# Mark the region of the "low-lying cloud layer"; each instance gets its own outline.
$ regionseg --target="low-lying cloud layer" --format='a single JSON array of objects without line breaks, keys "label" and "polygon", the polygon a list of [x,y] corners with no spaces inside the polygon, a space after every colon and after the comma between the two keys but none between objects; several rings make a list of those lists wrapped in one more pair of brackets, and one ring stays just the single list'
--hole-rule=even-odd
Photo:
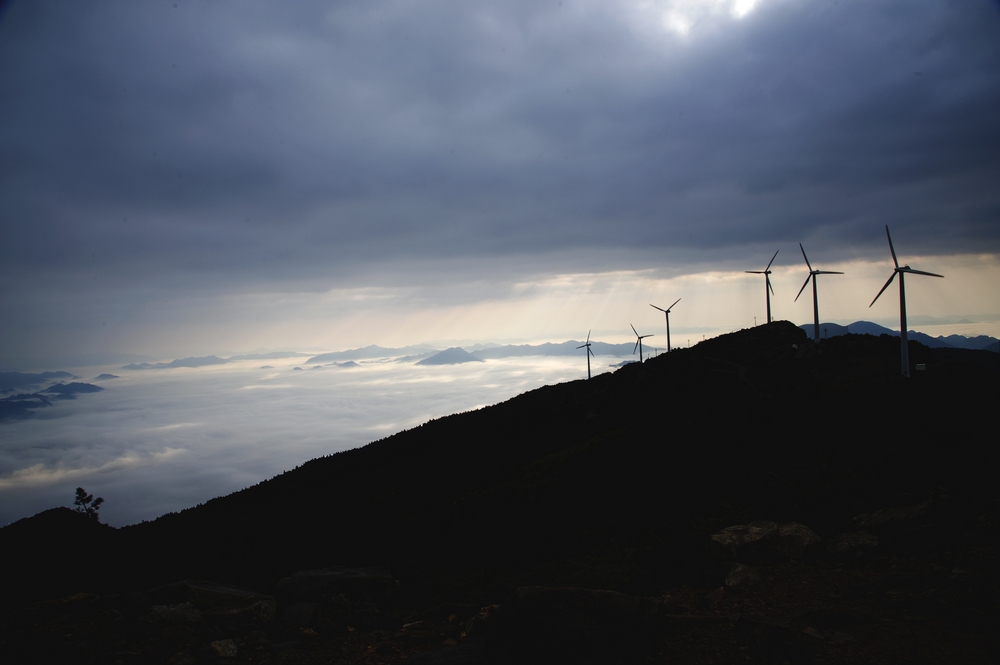
[{"label": "low-lying cloud layer", "polygon": [[[70,505],[77,485],[107,500],[101,510],[102,520],[117,526],[192,506],[256,483],[313,458],[357,447],[435,418],[495,403],[538,386],[586,377],[585,357],[573,358],[516,358],[455,366],[426,367],[390,362],[364,362],[355,368],[292,369],[297,365],[305,368],[305,358],[271,361],[272,369],[260,369],[260,361],[243,361],[219,367],[183,368],[158,371],[124,371],[100,393],[85,395],[74,401],[58,403],[29,420],[0,423],[0,525],[58,505]],[[594,374],[608,370],[621,358],[594,359]]]}]

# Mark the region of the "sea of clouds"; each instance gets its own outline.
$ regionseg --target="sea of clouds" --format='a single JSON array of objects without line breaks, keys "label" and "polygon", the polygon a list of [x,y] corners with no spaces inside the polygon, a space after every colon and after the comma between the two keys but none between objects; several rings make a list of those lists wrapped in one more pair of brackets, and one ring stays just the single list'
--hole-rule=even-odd
[{"label": "sea of clouds", "polygon": [[[0,422],[0,526],[62,504],[71,507],[77,485],[106,500],[100,511],[102,521],[117,526],[155,518],[246,487],[320,456],[355,448],[435,418],[496,403],[541,386],[586,377],[585,358],[581,357],[523,357],[447,366],[417,366],[388,359],[365,361],[352,368],[307,365],[306,358],[241,361],[218,366],[134,371],[113,367],[75,369],[83,379],[106,389],[38,410],[31,420]],[[594,358],[594,373],[606,371],[621,358]],[[116,379],[94,380],[102,371],[118,375]]]}]

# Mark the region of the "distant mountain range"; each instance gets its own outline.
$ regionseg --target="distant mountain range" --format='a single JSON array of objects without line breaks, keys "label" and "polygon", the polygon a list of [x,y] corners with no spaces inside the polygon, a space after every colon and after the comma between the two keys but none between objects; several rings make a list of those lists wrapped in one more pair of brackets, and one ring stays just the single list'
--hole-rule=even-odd
[{"label": "distant mountain range", "polygon": [[[413,362],[424,365],[439,364],[454,364],[454,362],[425,362],[445,351],[425,345],[414,345],[398,348],[389,348],[372,345],[367,347],[319,355],[306,360],[307,364],[328,363],[332,361],[348,359],[369,359],[401,356],[399,362]],[[459,362],[526,356],[569,356],[581,354],[578,348],[583,342],[572,340],[560,343],[547,343],[536,345],[473,345],[466,349],[454,346],[471,357]],[[623,357],[632,355],[634,343],[614,344],[599,342],[591,342],[593,352],[597,355]],[[460,356],[455,352],[455,359]]]},{"label": "distant mountain range", "polygon": [[429,353],[435,353],[441,350],[424,344],[420,344],[397,348],[389,348],[372,345],[361,348],[321,354],[308,359],[305,364],[329,363],[338,361],[367,359],[409,355],[425,356]]},{"label": "distant mountain range", "polygon": [[[515,357],[540,356],[571,356],[581,354],[578,348],[583,342],[573,340],[560,343],[546,343],[535,345],[477,345],[466,348],[456,347],[443,351],[424,345],[415,345],[399,348],[389,348],[372,345],[367,347],[319,355],[306,360],[308,364],[325,363],[346,358],[365,359],[396,357],[398,362],[412,362],[419,365],[436,365]],[[910,338],[932,348],[960,348],[976,350],[997,350],[998,339],[987,336],[967,337],[959,335],[935,338],[920,332],[910,331]],[[898,335],[898,332],[868,321],[859,321],[846,326],[830,323],[821,323],[821,337],[833,337],[847,334]],[[634,343],[612,344],[596,341],[591,343],[593,352],[599,356],[629,357],[633,355]],[[808,335],[812,336],[812,324],[800,326]],[[465,355],[461,355],[456,352],[461,350]]]},{"label": "distant mountain range", "polygon": [[417,365],[446,365],[459,364],[471,362],[484,362],[482,358],[477,357],[475,354],[471,354],[463,349],[458,347],[452,347],[415,363]]},{"label": "distant mountain range", "polygon": [[[579,354],[580,341],[572,340],[560,343],[512,345],[479,344],[443,350],[424,344],[394,348],[371,345],[360,348],[321,354],[307,359],[306,364],[339,364],[348,361],[394,358],[396,362],[426,365],[449,364],[513,357],[540,356],[570,356]],[[236,355],[224,359],[217,356],[191,357],[156,363],[143,362],[124,365],[121,369],[132,370],[190,368],[218,365],[243,360],[278,359],[297,357],[304,354],[294,351],[271,352]],[[1000,340],[990,336],[965,337],[961,335],[933,336],[910,330],[909,338],[933,348],[959,348],[977,350],[1000,350]],[[47,372],[36,374],[13,372],[0,372],[0,393],[54,379],[76,378],[66,372]],[[867,321],[857,321],[847,326],[831,323],[821,323],[821,336],[825,338],[847,334],[898,335],[898,331]],[[633,343],[613,344],[595,341],[590,347],[597,356],[629,357],[633,354]],[[812,324],[798,326],[811,336]],[[461,350],[467,356],[461,356],[452,349]],[[451,352],[450,356],[441,356],[446,352]]]},{"label": "distant mountain range", "polygon": [[[508,345],[482,349],[474,352],[477,357],[484,359],[524,356],[566,356],[581,355],[582,351],[577,348],[584,342],[578,341],[568,341],[560,343],[546,343],[538,345]],[[593,341],[591,345],[591,349],[595,355],[602,355],[622,357],[632,355],[634,343],[615,344]]]},{"label": "distant mountain range", "polygon": [[[0,400],[0,421],[22,419],[30,417],[33,409],[42,408],[52,406],[52,400],[68,400],[75,399],[77,394],[93,393],[103,391],[101,387],[91,384],[79,382],[75,382],[67,384],[57,383],[35,393],[18,394]],[[66,374],[65,372],[45,374]]]},{"label": "distant mountain range", "polygon": [[67,372],[63,371],[57,371],[55,372],[29,373],[15,372],[0,372],[0,393],[9,392],[15,389],[38,385],[48,381],[57,380],[79,378]]},{"label": "distant mountain range", "polygon": [[[931,348],[958,348],[976,350],[998,350],[999,339],[989,336],[981,335],[972,338],[960,335],[954,335],[933,337],[921,332],[908,330],[908,338],[921,343]],[[875,336],[883,335],[898,336],[900,332],[869,321],[858,321],[846,326],[830,323],[820,323],[820,330],[821,338],[835,337],[850,333],[855,334],[867,334]],[[813,324],[804,324],[799,327],[811,337],[813,332]]]},{"label": "distant mountain range", "polygon": [[125,365],[121,369],[132,370],[161,369],[187,367],[188,368],[225,364],[231,361],[212,355],[204,357],[192,357],[181,359],[177,359],[169,363],[158,363],[152,364],[143,362],[143,363]]},{"label": "distant mountain range", "polygon": [[260,360],[281,359],[299,357],[307,354],[291,351],[278,351],[276,352],[254,353],[230,356],[227,360],[231,361],[250,360]]}]

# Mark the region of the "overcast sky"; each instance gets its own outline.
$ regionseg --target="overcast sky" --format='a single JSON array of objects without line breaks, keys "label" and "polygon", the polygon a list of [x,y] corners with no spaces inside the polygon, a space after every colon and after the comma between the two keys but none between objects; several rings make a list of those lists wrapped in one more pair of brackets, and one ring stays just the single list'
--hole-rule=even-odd
[{"label": "overcast sky", "polygon": [[911,316],[992,322],[1000,336],[1000,4],[985,0],[774,0],[274,2],[261,1],[14,2],[0,7],[0,366],[27,369],[28,359],[96,351],[183,355],[270,348],[335,349],[372,343],[396,345],[439,340],[542,340],[584,336],[588,328],[624,342],[630,322],[653,329],[661,315],[647,305],[685,298],[672,319],[684,335],[742,327],[764,317],[763,284],[744,269],[762,269],[777,248],[775,315],[802,323],[811,319],[809,295],[791,302],[806,273],[797,243],[802,242],[815,267],[849,273],[820,280],[821,311],[831,320],[893,320],[898,308],[895,292],[866,307],[892,270],[883,227],[889,224],[900,260],[947,277],[907,281]]}]

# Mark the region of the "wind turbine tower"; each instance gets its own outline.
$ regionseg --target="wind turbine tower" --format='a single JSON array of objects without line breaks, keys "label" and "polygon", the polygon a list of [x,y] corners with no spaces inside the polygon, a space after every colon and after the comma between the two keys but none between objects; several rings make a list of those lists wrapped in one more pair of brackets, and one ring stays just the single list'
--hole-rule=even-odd
[{"label": "wind turbine tower", "polygon": [[589,341],[591,331],[588,331],[587,342],[583,345],[576,347],[578,349],[582,348],[586,348],[587,355],[587,359],[588,381],[591,377],[590,357],[594,355],[591,349],[591,344]]},{"label": "wind turbine tower", "polygon": [[773,292],[773,288],[770,283],[769,276],[771,274],[770,267],[776,257],[778,252],[777,250],[768,264],[764,271],[745,271],[746,273],[755,274],[765,274],[766,288],[765,287],[766,303],[767,323],[771,323],[772,319],[771,315],[770,296]]},{"label": "wind turbine tower", "polygon": [[682,298],[678,298],[671,306],[666,309],[660,308],[656,306],[651,304],[650,306],[660,311],[665,313],[666,323],[666,333],[667,351],[671,352],[670,337],[669,318],[669,314],[672,309]]},{"label": "wind turbine tower", "polygon": [[889,286],[898,273],[899,279],[900,323],[901,355],[901,363],[902,375],[906,378],[910,377],[908,353],[908,342],[905,297],[904,278],[905,273],[909,273],[943,278],[943,275],[911,269],[908,265],[899,266],[887,224],[886,226],[887,237],[894,264],[894,271],[888,280],[873,300],[869,307],[871,307],[874,303]]},{"label": "wind turbine tower", "polygon": [[653,335],[644,335],[640,336],[636,330],[635,331],[634,325],[630,324],[631,327],[637,338],[636,344],[633,350],[633,355],[638,347],[640,358],[640,363],[644,362],[643,361],[641,340],[645,338],[651,337]]},{"label": "wind turbine tower", "polygon": [[795,299],[795,302],[812,279],[813,304],[814,314],[814,341],[820,341],[820,335],[816,276],[820,274],[844,274],[844,272],[816,270],[812,269],[801,243],[799,243],[804,258],[810,273]]}]

